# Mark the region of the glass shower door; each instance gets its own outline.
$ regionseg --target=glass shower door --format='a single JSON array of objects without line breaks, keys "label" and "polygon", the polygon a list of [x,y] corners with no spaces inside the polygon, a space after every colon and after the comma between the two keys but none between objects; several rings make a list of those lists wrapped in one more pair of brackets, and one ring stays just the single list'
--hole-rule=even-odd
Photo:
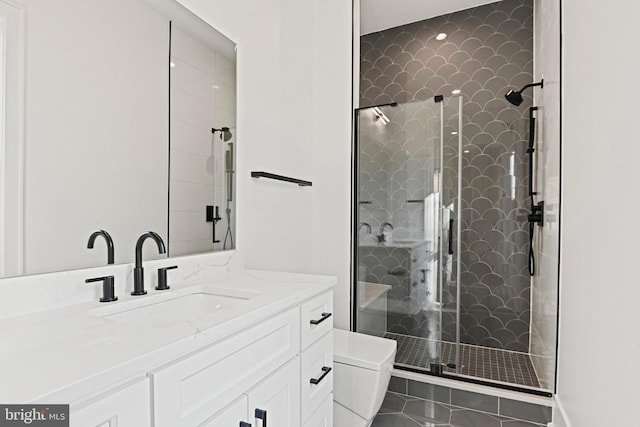
[{"label": "glass shower door", "polygon": [[445,213],[456,200],[449,195],[444,197],[443,170],[448,159],[443,156],[445,124],[443,118],[448,100],[429,100],[359,109],[356,114],[356,178],[357,200],[356,221],[358,233],[354,242],[356,293],[356,331],[393,339],[398,342],[397,366],[436,372],[442,371],[443,319],[443,309],[456,309],[457,303],[449,306],[446,284],[457,277],[452,272],[455,263],[449,254],[449,219],[453,216]]},{"label": "glass shower door", "polygon": [[462,190],[461,174],[462,108],[463,97],[456,97],[446,98],[443,102],[442,159],[442,220],[441,224],[443,237],[440,251],[441,257],[441,264],[440,297],[438,301],[441,313],[442,367],[444,373],[451,374],[459,374],[461,365],[460,360],[460,333],[459,325],[460,319],[459,282],[460,272],[459,255],[461,251],[461,242],[459,238],[461,227],[461,200],[459,196]]}]

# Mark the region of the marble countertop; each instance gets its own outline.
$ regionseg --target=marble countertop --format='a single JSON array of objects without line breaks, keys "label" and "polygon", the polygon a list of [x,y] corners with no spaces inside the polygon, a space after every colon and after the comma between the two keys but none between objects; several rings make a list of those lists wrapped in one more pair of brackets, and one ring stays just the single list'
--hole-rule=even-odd
[{"label": "marble countertop", "polygon": [[[303,301],[332,288],[337,282],[336,277],[244,270],[231,273],[223,279],[200,280],[172,285],[171,291],[149,291],[149,295],[136,297],[121,293],[119,301],[111,303],[87,302],[0,319],[0,339],[3,349],[0,355],[0,403],[69,403],[82,399],[87,390],[100,390],[145,374],[152,369],[197,349],[215,342],[298,304]],[[186,289],[191,286],[211,287],[252,292],[254,297],[236,306],[198,318],[161,326],[147,325],[143,326],[90,314],[110,306],[167,292]]]}]

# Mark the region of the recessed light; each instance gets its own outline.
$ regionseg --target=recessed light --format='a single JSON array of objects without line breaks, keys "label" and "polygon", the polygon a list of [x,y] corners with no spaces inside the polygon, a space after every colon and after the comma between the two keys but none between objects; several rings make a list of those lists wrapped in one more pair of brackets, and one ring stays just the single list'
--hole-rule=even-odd
[{"label": "recessed light", "polygon": [[458,135],[458,132],[457,131],[453,131],[452,130],[451,135]]},{"label": "recessed light", "polygon": [[436,40],[441,41],[446,39],[447,35],[446,33],[440,33],[436,36]]},{"label": "recessed light", "polygon": [[215,90],[219,89],[219,86],[214,84],[213,86],[212,84],[212,88]]},{"label": "recessed light", "polygon": [[452,95],[458,95],[462,92],[461,91],[460,89],[456,89],[452,91]]},{"label": "recessed light", "polygon": [[469,153],[471,151],[467,150],[462,151],[465,153]]},{"label": "recessed light", "polygon": [[173,68],[177,65],[173,62],[170,62],[170,67]]}]

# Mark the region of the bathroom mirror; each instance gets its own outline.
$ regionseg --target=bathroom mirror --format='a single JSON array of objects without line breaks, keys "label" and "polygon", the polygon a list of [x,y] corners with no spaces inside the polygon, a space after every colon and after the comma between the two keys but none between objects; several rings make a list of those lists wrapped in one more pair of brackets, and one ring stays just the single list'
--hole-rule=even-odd
[{"label": "bathroom mirror", "polygon": [[[233,246],[235,210],[233,188],[235,130],[235,44],[173,0],[64,0],[53,2],[38,0],[0,0],[0,68],[5,76],[1,92],[4,98],[0,181],[4,190],[0,197],[0,275],[4,277],[105,265],[107,261],[106,244],[98,240],[93,249],[87,249],[88,236],[97,229],[107,230],[115,242],[115,263],[133,262],[136,239],[145,231],[154,230],[164,238],[170,256],[223,249],[224,235],[228,228],[227,249]],[[218,206],[215,238],[221,242],[214,244],[213,221],[207,222],[207,206]],[[145,259],[163,257],[150,245],[145,248]]]}]

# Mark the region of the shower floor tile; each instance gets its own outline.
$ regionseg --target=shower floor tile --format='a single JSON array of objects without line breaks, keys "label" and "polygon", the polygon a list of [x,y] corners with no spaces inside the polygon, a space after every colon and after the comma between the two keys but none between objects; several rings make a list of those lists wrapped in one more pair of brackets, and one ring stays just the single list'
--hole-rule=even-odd
[{"label": "shower floor tile", "polygon": [[[465,344],[460,344],[461,375],[474,377],[526,387],[540,388],[540,384],[528,354],[498,349]],[[396,365],[429,369],[431,363],[442,363],[444,373],[456,373],[455,367],[448,367],[447,364],[455,364],[455,344],[417,337],[391,333],[386,333],[384,337],[396,340],[399,346],[396,357]]]}]

